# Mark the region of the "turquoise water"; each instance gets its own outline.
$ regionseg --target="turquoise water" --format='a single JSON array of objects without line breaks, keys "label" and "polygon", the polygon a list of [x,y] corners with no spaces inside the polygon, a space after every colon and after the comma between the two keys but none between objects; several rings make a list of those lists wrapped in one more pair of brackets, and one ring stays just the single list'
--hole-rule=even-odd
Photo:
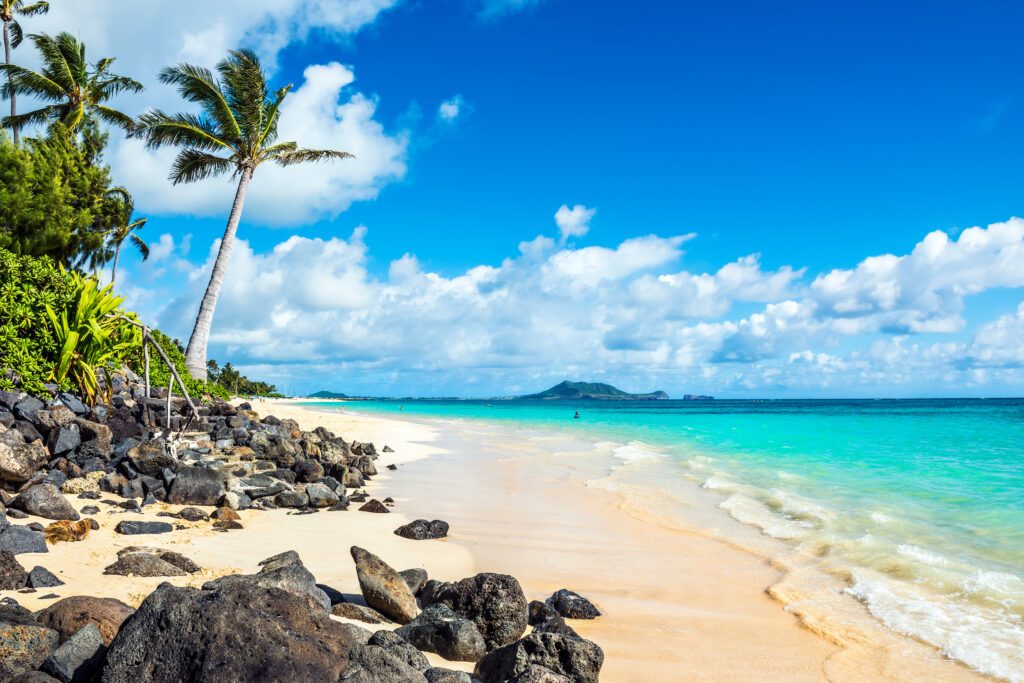
[{"label": "turquoise water", "polygon": [[845,578],[849,593],[863,602],[874,616],[894,629],[930,643],[978,670],[1017,682],[1024,678],[1024,400],[752,401],[643,402],[375,401],[343,404],[347,410],[438,418],[496,421],[523,428],[554,430],[598,442],[613,442],[613,453],[624,461],[648,459],[664,461],[666,476],[679,478],[679,486],[697,484],[722,494],[722,510],[766,534],[808,551],[824,569]]}]

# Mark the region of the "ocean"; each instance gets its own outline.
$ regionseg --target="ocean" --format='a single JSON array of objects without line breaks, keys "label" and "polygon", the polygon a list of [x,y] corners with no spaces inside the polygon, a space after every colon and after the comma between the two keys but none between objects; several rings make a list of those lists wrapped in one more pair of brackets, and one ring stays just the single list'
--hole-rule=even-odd
[{"label": "ocean", "polygon": [[1013,681],[1024,681],[1024,399],[991,400],[838,400],[593,402],[461,401],[372,401],[336,404],[354,412],[400,414],[411,418],[484,421],[524,430],[552,432],[595,444],[625,466],[643,462],[646,482],[684,497],[696,487],[716,493],[717,508],[724,514],[797,551],[819,570],[843,581],[846,593],[861,602],[872,617],[891,629],[925,642],[978,671]]}]

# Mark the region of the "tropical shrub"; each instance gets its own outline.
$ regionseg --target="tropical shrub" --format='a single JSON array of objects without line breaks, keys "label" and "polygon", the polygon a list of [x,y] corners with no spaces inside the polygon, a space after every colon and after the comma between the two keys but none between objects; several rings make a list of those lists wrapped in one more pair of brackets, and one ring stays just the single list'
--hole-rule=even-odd
[{"label": "tropical shrub", "polygon": [[95,403],[100,391],[97,373],[105,374],[105,387],[111,387],[108,371],[122,366],[129,356],[139,349],[142,337],[140,329],[122,319],[125,314],[119,308],[125,298],[112,294],[112,284],[100,289],[97,280],[72,273],[74,289],[69,303],[56,309],[47,303],[45,307],[57,348],[57,355],[49,378],[60,385],[70,381],[89,404]]},{"label": "tropical shrub", "polygon": [[[184,347],[178,339],[173,339],[158,329],[150,329],[150,333],[175,367],[178,374],[184,383],[191,397],[196,398],[208,395],[227,400],[230,396],[228,390],[214,383],[195,379],[189,374],[186,363]],[[155,351],[150,348],[150,386],[166,388],[171,381],[171,373]],[[144,359],[140,348],[128,362],[133,371],[142,376],[144,369]],[[174,392],[179,394],[179,389],[175,385]]]},{"label": "tropical shrub", "polygon": [[[77,290],[72,274],[61,269],[51,259],[20,256],[0,248],[0,370],[12,371],[20,380],[22,388],[29,393],[40,394],[44,392],[43,386],[49,379],[60,345],[52,333],[47,314],[47,306],[59,310],[69,306]],[[13,379],[6,371],[0,374],[0,389],[11,390],[16,388]],[[62,388],[70,389],[70,381],[65,377]]]}]

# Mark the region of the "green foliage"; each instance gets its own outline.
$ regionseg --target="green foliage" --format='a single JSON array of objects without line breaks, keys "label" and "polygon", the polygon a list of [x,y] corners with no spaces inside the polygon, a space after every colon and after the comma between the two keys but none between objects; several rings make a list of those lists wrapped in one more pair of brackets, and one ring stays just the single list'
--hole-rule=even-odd
[{"label": "green foliage", "polygon": [[94,403],[100,391],[96,371],[106,374],[106,386],[110,387],[108,369],[120,367],[129,356],[141,346],[141,330],[117,317],[123,315],[119,308],[124,298],[111,294],[112,285],[100,289],[96,280],[73,273],[71,277],[74,287],[70,302],[56,309],[47,303],[46,309],[51,331],[59,349],[49,378],[60,385],[69,381],[90,404]]},{"label": "green foliage", "polygon": [[[184,348],[179,340],[171,338],[158,329],[151,329],[150,333],[172,363],[191,396],[195,399],[207,394],[227,400],[230,396],[228,391],[215,383],[198,380],[191,377],[187,369],[184,352]],[[166,388],[171,380],[171,373],[155,351],[150,348],[150,378],[151,386]],[[144,359],[140,350],[130,358],[129,364],[133,371],[142,376],[144,371]],[[175,393],[179,393],[179,389],[175,385]]]},{"label": "green foliage", "polygon": [[[0,248],[0,365],[20,376],[23,390],[37,395],[43,392],[43,384],[48,381],[54,361],[58,357],[59,345],[51,330],[46,311],[47,307],[60,310],[70,305],[76,292],[73,276],[60,268],[50,259],[18,256]],[[7,375],[0,375],[0,389],[12,390],[16,387]],[[66,380],[62,388],[71,388]]]},{"label": "green foliage", "polygon": [[208,380],[222,387],[233,395],[248,395],[272,396],[279,395],[275,386],[266,382],[251,380],[243,375],[228,362],[222,369],[214,359],[207,360]]},{"label": "green foliage", "polygon": [[[83,143],[79,144],[67,129],[58,124],[52,127],[47,137],[27,140],[23,148],[16,147],[5,137],[0,137],[0,248],[24,255],[49,256],[67,266],[86,263],[94,253],[104,248],[108,231],[117,226],[122,216],[124,203],[119,194],[112,192],[109,168],[95,165],[97,150]],[[86,136],[85,140],[97,145],[102,142]]]}]

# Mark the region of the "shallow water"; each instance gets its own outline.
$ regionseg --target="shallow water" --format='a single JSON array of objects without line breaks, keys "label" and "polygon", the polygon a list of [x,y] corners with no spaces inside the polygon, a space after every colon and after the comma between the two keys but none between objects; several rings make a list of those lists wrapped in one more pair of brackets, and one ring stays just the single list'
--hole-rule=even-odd
[{"label": "shallow water", "polygon": [[[764,401],[638,402],[378,401],[343,404],[347,410],[449,419],[496,421],[526,430],[551,430],[593,443],[595,448],[612,453],[624,464],[611,478],[685,493],[696,484],[720,495],[719,507],[733,518],[791,546],[821,570],[845,582],[847,593],[863,603],[871,615],[893,630],[920,639],[981,672],[1017,682],[1024,678],[1024,400]],[[632,463],[643,463],[644,479],[631,481]]]}]

